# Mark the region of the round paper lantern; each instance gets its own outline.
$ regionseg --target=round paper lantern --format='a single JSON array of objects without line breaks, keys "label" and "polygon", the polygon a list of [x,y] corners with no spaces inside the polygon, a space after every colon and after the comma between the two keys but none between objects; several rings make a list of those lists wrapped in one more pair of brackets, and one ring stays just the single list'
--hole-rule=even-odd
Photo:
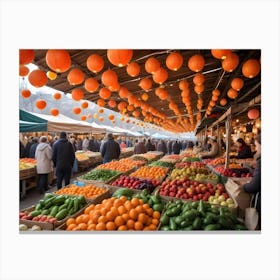
[{"label": "round paper lantern", "polygon": [[238,95],[238,93],[235,89],[231,88],[230,88],[227,93],[227,96],[232,99],[235,99]]},{"label": "round paper lantern", "polygon": [[227,49],[213,49],[212,48],[211,53],[213,56],[214,57],[218,59],[225,59],[231,52],[231,50]]},{"label": "round paper lantern", "polygon": [[212,101],[216,102],[218,100],[218,96],[213,95],[211,99]]},{"label": "round paper lantern", "polygon": [[118,83],[118,77],[115,71],[109,69],[109,70],[104,71],[101,76],[101,80],[104,85],[108,87],[113,85],[117,83]]},{"label": "round paper lantern", "polygon": [[77,115],[81,113],[81,109],[79,107],[75,107],[74,109],[73,107],[73,113]]},{"label": "round paper lantern", "polygon": [[260,110],[254,109],[252,109],[248,111],[248,117],[249,119],[253,119],[253,120],[258,118],[260,114],[259,111]]},{"label": "round paper lantern", "polygon": [[96,113],[95,112],[93,116],[95,120],[96,119],[98,118],[98,114]]},{"label": "round paper lantern", "polygon": [[253,78],[258,75],[261,69],[261,67],[259,61],[255,59],[249,59],[243,64],[242,68],[242,72],[245,77],[249,78]]},{"label": "round paper lantern", "polygon": [[24,65],[20,65],[19,68],[19,74],[22,78],[23,77],[27,76],[29,72],[29,68],[28,67]]},{"label": "round paper lantern", "polygon": [[41,99],[37,100],[35,104],[36,106],[39,110],[43,110],[46,106],[47,104],[45,100]]},{"label": "round paper lantern", "polygon": [[155,94],[162,100],[166,100],[169,96],[168,92],[164,89],[162,88],[158,88],[155,90]]},{"label": "round paper lantern", "polygon": [[134,103],[135,108],[136,107],[140,107],[141,103],[141,101],[137,99],[136,99]]},{"label": "round paper lantern", "polygon": [[84,92],[80,89],[73,89],[71,93],[72,95],[72,99],[76,101],[79,101],[84,98]]},{"label": "round paper lantern", "polygon": [[98,99],[97,101],[97,105],[100,107],[104,107],[106,103],[104,99]]},{"label": "round paper lantern", "polygon": [[108,119],[112,121],[112,119],[113,121],[115,117],[114,116],[114,115],[110,114],[108,117]]},{"label": "round paper lantern", "polygon": [[189,58],[188,63],[188,68],[193,71],[195,72],[199,72],[200,71],[204,68],[205,62],[204,57],[201,55],[193,55],[193,56]]},{"label": "round paper lantern", "polygon": [[167,68],[173,71],[176,71],[181,68],[181,67],[183,63],[183,58],[181,54],[177,52],[173,52],[169,54],[166,59],[166,64]]},{"label": "round paper lantern", "polygon": [[189,98],[190,97],[190,93],[189,89],[185,90],[181,92],[181,97],[184,98]]},{"label": "round paper lantern", "polygon": [[71,58],[67,50],[48,50],[46,54],[46,62],[49,68],[58,73],[62,73],[67,71],[70,68],[71,64]]},{"label": "round paper lantern", "polygon": [[122,98],[128,98],[131,94],[127,88],[125,87],[121,87],[119,91],[119,96]]},{"label": "round paper lantern", "polygon": [[120,119],[120,121],[124,121],[124,117],[122,116]]},{"label": "round paper lantern", "polygon": [[114,100],[109,100],[108,105],[110,108],[115,108],[117,105],[116,101]]},{"label": "round paper lantern", "polygon": [[93,78],[88,78],[87,80],[86,78],[84,85],[86,90],[91,93],[97,91],[97,90],[99,86],[99,84],[97,80]]},{"label": "round paper lantern", "polygon": [[104,61],[102,57],[100,55],[96,54],[91,54],[87,59],[87,67],[91,72],[96,73],[100,72],[103,69],[104,65]]},{"label": "round paper lantern", "polygon": [[133,115],[135,118],[139,118],[140,116],[140,112],[139,111],[135,111],[134,110]]},{"label": "round paper lantern", "polygon": [[59,110],[57,108],[53,108],[52,110],[51,108],[50,114],[54,116],[60,115],[59,114]]},{"label": "round paper lantern", "polygon": [[204,85],[203,84],[201,85],[195,85],[194,90],[197,94],[201,94],[204,90]]},{"label": "round paper lantern", "polygon": [[33,70],[29,75],[28,78],[29,81],[33,86],[38,88],[46,85],[48,81],[48,79],[46,75],[42,70],[36,69],[37,70]]},{"label": "round paper lantern", "polygon": [[168,76],[168,72],[163,68],[159,68],[153,75],[153,79],[155,83],[161,84],[165,82],[167,80]]},{"label": "round paper lantern", "polygon": [[87,103],[89,102],[85,101],[81,104],[81,106],[83,109],[87,109],[89,104]]},{"label": "round paper lantern", "polygon": [[140,73],[140,68],[139,64],[135,62],[131,62],[131,63],[127,65],[126,70],[128,75],[132,77],[135,77],[139,75]]},{"label": "round paper lantern", "polygon": [[152,86],[152,80],[148,78],[144,78],[140,81],[139,85],[143,90],[148,91]]},{"label": "round paper lantern", "polygon": [[57,73],[50,71],[47,72],[47,77],[51,80],[55,80],[57,77]]},{"label": "round paper lantern", "polygon": [[145,68],[146,72],[150,74],[154,74],[160,67],[160,63],[156,58],[152,57],[151,57],[147,59],[145,63]]},{"label": "round paper lantern", "polygon": [[212,106],[210,107],[214,107],[216,103],[214,103],[216,102],[212,100],[208,103]]},{"label": "round paper lantern", "polygon": [[184,80],[182,80],[179,82],[179,86],[180,90],[185,91],[183,90],[188,90],[189,86],[189,85],[188,81]]},{"label": "round paper lantern", "polygon": [[216,97],[220,96],[221,92],[220,94],[220,90],[216,89],[215,88],[212,92],[213,97],[214,96],[218,96]]},{"label": "round paper lantern", "polygon": [[177,106],[175,102],[173,101],[172,100],[169,104],[169,109],[174,110]]},{"label": "round paper lantern", "polygon": [[113,49],[108,49],[107,52],[107,56],[109,61],[114,65],[120,67],[124,66],[128,64],[132,58],[133,54],[133,51],[131,50],[121,49],[123,50]]},{"label": "round paper lantern", "polygon": [[127,107],[127,103],[123,101],[119,103],[118,106],[118,110],[121,111],[122,111]]},{"label": "round paper lantern", "polygon": [[195,75],[193,79],[193,82],[194,84],[199,86],[203,84],[205,80],[205,78],[203,74],[199,73],[195,74]]},{"label": "round paper lantern", "polygon": [[236,90],[238,91],[242,90],[241,89],[244,85],[244,83],[242,79],[238,78],[234,78],[231,83],[231,87]]},{"label": "round paper lantern", "polygon": [[134,111],[135,107],[134,109],[134,106],[131,104],[127,106],[127,110],[131,112]]},{"label": "round paper lantern", "polygon": [[68,72],[67,79],[70,85],[77,85],[83,83],[85,76],[83,72],[79,69],[77,68],[72,69],[69,73]]},{"label": "round paper lantern", "polygon": [[22,97],[27,99],[28,98],[31,96],[31,91],[27,89],[23,89],[21,92]]},{"label": "round paper lantern", "polygon": [[103,114],[104,113],[104,109],[101,108],[97,111],[101,114]]},{"label": "round paper lantern", "polygon": [[133,104],[134,105],[137,100],[137,97],[133,95],[130,95],[128,98],[128,102],[129,104]]},{"label": "round paper lantern", "polygon": [[30,50],[23,49],[19,50],[19,64],[22,65],[28,64],[32,62],[35,56],[35,54],[34,50]]},{"label": "round paper lantern", "polygon": [[56,100],[60,100],[61,98],[61,93],[57,92],[53,95],[53,98]]},{"label": "round paper lantern", "polygon": [[101,88],[99,91],[99,96],[104,99],[107,99],[111,97],[111,91],[107,88]]},{"label": "round paper lantern", "polygon": [[84,115],[83,115],[80,117],[81,121],[86,121],[87,117]]},{"label": "round paper lantern", "polygon": [[104,117],[100,116],[102,117],[99,117],[99,121],[102,122],[104,121]]},{"label": "round paper lantern", "polygon": [[131,121],[128,119],[127,118],[126,123],[129,123]]},{"label": "round paper lantern", "polygon": [[224,98],[220,100],[220,104],[221,106],[225,106],[227,103],[227,99]]},{"label": "round paper lantern", "polygon": [[237,54],[235,53],[232,53],[228,54],[226,58],[222,61],[222,67],[225,71],[229,72],[233,72],[231,71],[235,70],[239,63],[239,58]]}]

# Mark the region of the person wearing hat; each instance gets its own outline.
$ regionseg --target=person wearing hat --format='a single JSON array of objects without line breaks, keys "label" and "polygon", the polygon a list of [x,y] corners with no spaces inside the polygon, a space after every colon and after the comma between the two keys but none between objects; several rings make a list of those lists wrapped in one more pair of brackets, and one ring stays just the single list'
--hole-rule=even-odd
[{"label": "person wearing hat", "polygon": [[38,176],[38,189],[41,194],[44,194],[47,189],[48,191],[48,174],[53,170],[52,161],[52,149],[48,142],[46,141],[48,140],[46,136],[41,136],[39,140],[39,143],[36,149],[35,156],[36,162],[37,160],[36,168]]},{"label": "person wearing hat", "polygon": [[208,144],[212,145],[211,146],[210,151],[208,151],[200,153],[200,157],[201,159],[214,158],[218,155],[219,149],[218,144],[215,137],[210,137],[208,140]]},{"label": "person wearing hat", "polygon": [[120,147],[118,143],[113,139],[113,137],[112,133],[110,133],[107,135],[107,139],[104,143],[101,148],[101,154],[103,159],[103,163],[106,163],[111,161],[114,159],[119,159],[120,153]]},{"label": "person wearing hat", "polygon": [[67,137],[66,132],[61,132],[60,135],[60,139],[56,141],[53,147],[53,154],[52,158],[54,165],[56,169],[57,183],[57,189],[61,189],[63,180],[65,181],[65,186],[70,184],[71,174],[75,159],[75,153],[72,144],[68,141]]}]

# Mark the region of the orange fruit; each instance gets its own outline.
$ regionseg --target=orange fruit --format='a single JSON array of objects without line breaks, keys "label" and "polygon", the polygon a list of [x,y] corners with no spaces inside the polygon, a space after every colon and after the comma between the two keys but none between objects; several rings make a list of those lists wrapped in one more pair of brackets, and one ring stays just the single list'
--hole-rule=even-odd
[{"label": "orange fruit", "polygon": [[134,209],[132,209],[129,211],[129,215],[131,219],[136,220],[138,216],[138,212]]},{"label": "orange fruit", "polygon": [[148,214],[151,218],[153,215],[153,211],[150,207],[150,209],[146,209],[147,216]]},{"label": "orange fruit", "polygon": [[87,230],[87,226],[88,227],[86,223],[81,223],[78,225],[78,229],[81,230]]},{"label": "orange fruit", "polygon": [[67,227],[68,226],[72,224],[76,224],[76,222],[74,218],[69,218],[66,223]]},{"label": "orange fruit", "polygon": [[118,199],[116,200],[115,200],[113,205],[118,208],[119,206],[123,205],[123,201],[122,201]]},{"label": "orange fruit", "polygon": [[139,205],[139,199],[135,197],[133,199],[132,197],[131,204],[135,207]]},{"label": "orange fruit", "polygon": [[145,203],[144,205],[143,203],[143,208],[146,209],[150,209],[150,208],[149,204]]},{"label": "orange fruit", "polygon": [[127,212],[126,208],[122,205],[118,207],[118,211],[119,215],[121,215]]},{"label": "orange fruit", "polygon": [[96,230],[101,231],[101,230],[105,230],[106,228],[106,227],[105,223],[101,222],[96,225]]},{"label": "orange fruit", "polygon": [[89,214],[91,210],[93,210],[95,206],[96,205],[92,204],[86,208],[84,212],[85,214]]},{"label": "orange fruit", "polygon": [[77,225],[73,223],[73,224],[68,225],[66,229],[68,231],[70,231],[77,227]]},{"label": "orange fruit", "polygon": [[89,226],[88,224],[87,230],[96,230],[96,224],[90,224]]},{"label": "orange fruit", "polygon": [[158,219],[154,219],[153,217],[152,222],[152,224],[156,226],[159,224],[159,220]]},{"label": "orange fruit", "polygon": [[76,223],[77,224],[83,223],[83,218],[81,214],[80,216],[76,217],[76,221],[75,219]]},{"label": "orange fruit", "polygon": [[149,226],[147,226],[143,228],[143,231],[150,231],[150,230]]},{"label": "orange fruit", "polygon": [[107,214],[108,210],[106,208],[102,208],[101,210],[101,214],[104,216]]},{"label": "orange fruit", "polygon": [[104,207],[106,210],[110,210],[113,205],[113,202],[109,201],[108,201],[104,204]]},{"label": "orange fruit", "polygon": [[144,205],[144,201],[141,199],[139,199],[139,203],[140,205]]},{"label": "orange fruit", "polygon": [[102,214],[96,214],[95,212],[95,214],[91,216],[91,219],[94,223],[98,223],[98,220],[101,215]]},{"label": "orange fruit", "polygon": [[145,215],[147,214],[141,213],[138,215],[138,221],[142,223],[142,224],[146,224],[148,219],[149,218]]},{"label": "orange fruit", "polygon": [[106,229],[109,230],[116,230],[117,227],[115,223],[111,221],[110,221],[106,223]]},{"label": "orange fruit", "polygon": [[115,215],[115,217],[119,215],[118,210],[118,208],[114,206],[113,206],[110,211]]},{"label": "orange fruit", "polygon": [[89,221],[90,217],[88,214],[83,214],[81,215],[83,222],[83,223],[87,223]]},{"label": "orange fruit", "polygon": [[153,224],[152,224],[150,225],[149,226],[150,230],[156,230],[157,228],[157,226]]},{"label": "orange fruit", "polygon": [[123,216],[117,216],[114,221],[117,227],[121,226],[125,224],[125,220],[121,217]]},{"label": "orange fruit", "polygon": [[128,229],[126,225],[122,225],[118,227],[118,231],[127,231]]},{"label": "orange fruit", "polygon": [[125,196],[122,196],[119,198],[120,202],[121,200],[124,204],[127,199]]},{"label": "orange fruit", "polygon": [[106,216],[100,216],[98,219],[98,223],[104,223],[104,225],[107,221]]},{"label": "orange fruit", "polygon": [[130,217],[128,213],[124,213],[123,215],[122,213],[122,217],[126,223],[130,218]]},{"label": "orange fruit", "polygon": [[127,211],[129,211],[134,207],[132,206],[130,201],[126,201],[124,204],[125,207]]},{"label": "orange fruit", "polygon": [[134,228],[136,230],[142,230],[144,227],[142,223],[138,221],[136,223],[135,221]]},{"label": "orange fruit", "polygon": [[135,222],[133,221],[135,220],[129,219],[126,224],[128,229],[134,229]]},{"label": "orange fruit", "polygon": [[110,212],[107,212],[106,216],[105,216],[108,222],[109,221],[113,221],[115,219],[115,215],[112,211],[108,211]]},{"label": "orange fruit", "polygon": [[154,211],[153,214],[153,218],[158,219],[160,218],[161,214],[159,211]]},{"label": "orange fruit", "polygon": [[143,206],[142,205],[138,205],[135,209],[138,213],[139,214],[144,212]]},{"label": "orange fruit", "polygon": [[104,207],[103,206],[102,204],[98,204],[95,206],[95,210],[100,210]]}]

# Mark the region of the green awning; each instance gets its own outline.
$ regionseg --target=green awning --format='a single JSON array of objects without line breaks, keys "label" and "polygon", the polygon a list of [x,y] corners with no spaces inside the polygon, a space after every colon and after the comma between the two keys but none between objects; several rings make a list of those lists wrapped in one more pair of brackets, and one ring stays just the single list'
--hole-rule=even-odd
[{"label": "green awning", "polygon": [[19,130],[21,132],[38,132],[47,131],[48,123],[48,121],[46,120],[33,115],[25,111],[21,110],[20,109],[20,113]]}]

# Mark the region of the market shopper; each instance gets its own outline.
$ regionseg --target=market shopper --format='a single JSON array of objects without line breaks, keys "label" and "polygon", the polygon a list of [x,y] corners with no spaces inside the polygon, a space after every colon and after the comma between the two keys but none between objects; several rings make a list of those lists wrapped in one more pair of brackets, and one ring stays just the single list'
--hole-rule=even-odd
[{"label": "market shopper", "polygon": [[147,143],[146,144],[146,148],[147,152],[150,151],[155,151],[155,146],[152,142],[151,139],[148,139]]},{"label": "market shopper", "polygon": [[23,144],[19,139],[19,146],[20,154],[20,158],[24,158],[25,156],[25,149]]},{"label": "market shopper", "polygon": [[246,158],[250,158],[252,157],[252,153],[251,149],[245,142],[242,138],[238,138],[240,139],[237,139],[236,143],[238,147],[238,153],[236,157],[235,155],[235,158],[242,159]]},{"label": "market shopper", "polygon": [[39,142],[40,142],[37,147],[35,154],[36,162],[37,160],[36,168],[38,176],[38,189],[41,194],[44,194],[48,189],[48,174],[53,170],[52,159],[52,149],[48,142],[46,141],[48,140],[46,136],[41,136]]},{"label": "market shopper", "polygon": [[82,150],[82,148],[83,140],[80,138],[78,138],[77,143],[77,148],[78,150]]},{"label": "market shopper", "polygon": [[173,144],[174,144],[172,140],[169,140],[167,143],[168,150],[168,154],[172,154],[172,150]]},{"label": "market shopper", "polygon": [[179,143],[177,139],[173,144],[172,147],[172,152],[175,154],[179,154],[182,147],[180,141]]},{"label": "market shopper", "polygon": [[139,141],[139,143],[137,138],[135,141],[136,144],[134,148],[134,154],[142,154],[147,152],[145,145],[143,141]]},{"label": "market shopper", "polygon": [[33,138],[31,147],[30,148],[29,154],[29,158],[35,158],[35,155],[36,149],[39,143],[38,142],[38,138]]},{"label": "market shopper", "polygon": [[157,147],[157,151],[163,152],[164,155],[168,152],[167,147],[167,146],[164,140],[160,140],[158,143]]},{"label": "market shopper", "polygon": [[200,153],[200,157],[201,159],[214,158],[218,155],[219,149],[218,144],[215,137],[210,137],[207,143],[211,145],[211,147],[209,151],[207,151]]},{"label": "market shopper", "polygon": [[57,183],[57,189],[60,189],[62,187],[62,183],[63,179],[65,181],[65,185],[69,185],[71,176],[72,168],[74,163],[75,157],[75,153],[72,144],[67,140],[67,136],[66,132],[61,132],[60,135],[60,139],[54,144],[52,160],[56,169]]},{"label": "market shopper", "polygon": [[107,139],[101,146],[101,154],[103,159],[103,163],[106,163],[111,161],[114,159],[119,159],[120,153],[120,147],[118,143],[113,139],[113,137],[112,133],[108,133],[107,135]]},{"label": "market shopper", "polygon": [[25,146],[25,157],[29,157],[30,151],[30,149],[33,143],[33,138],[31,135],[28,139],[28,140]]},{"label": "market shopper", "polygon": [[82,143],[82,148],[85,152],[86,151],[88,150],[89,142],[89,138],[86,136]]},{"label": "market shopper", "polygon": [[127,148],[127,146],[124,140],[122,142],[121,140],[120,147],[122,149]]}]

